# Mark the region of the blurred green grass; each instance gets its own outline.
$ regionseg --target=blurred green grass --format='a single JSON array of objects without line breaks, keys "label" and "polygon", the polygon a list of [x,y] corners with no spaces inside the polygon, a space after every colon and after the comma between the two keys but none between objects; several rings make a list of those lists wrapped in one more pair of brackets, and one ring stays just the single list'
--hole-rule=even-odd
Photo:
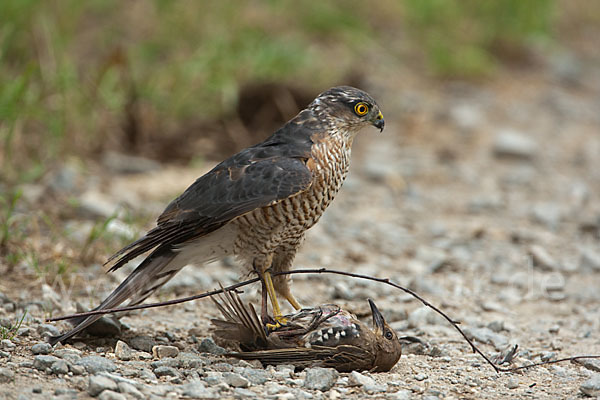
[{"label": "blurred green grass", "polygon": [[530,40],[548,39],[552,31],[556,3],[551,0],[510,0],[485,2],[476,0],[336,1],[220,1],[216,2],[152,0],[142,1],[96,0],[79,1],[5,0],[0,3],[0,182],[10,185],[38,180],[48,169],[68,156],[96,156],[108,148],[127,149],[127,127],[133,113],[144,121],[134,129],[152,129],[153,134],[166,135],[185,129],[196,121],[215,119],[233,112],[242,86],[258,82],[279,82],[296,85],[314,92],[337,83],[369,61],[369,52],[376,49],[392,59],[396,56],[386,43],[405,40],[415,52],[423,52],[429,69],[435,75],[450,77],[484,76],[493,72],[501,59],[498,48],[523,48]]}]

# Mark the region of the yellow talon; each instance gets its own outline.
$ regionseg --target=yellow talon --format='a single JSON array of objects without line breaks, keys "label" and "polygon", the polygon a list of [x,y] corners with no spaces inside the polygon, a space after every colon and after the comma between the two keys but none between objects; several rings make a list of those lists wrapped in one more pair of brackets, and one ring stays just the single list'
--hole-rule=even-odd
[{"label": "yellow talon", "polygon": [[282,318],[282,314],[276,296],[274,287],[271,276],[270,272],[264,271],[264,281],[267,292],[271,301],[274,316],[275,320],[279,322]]}]

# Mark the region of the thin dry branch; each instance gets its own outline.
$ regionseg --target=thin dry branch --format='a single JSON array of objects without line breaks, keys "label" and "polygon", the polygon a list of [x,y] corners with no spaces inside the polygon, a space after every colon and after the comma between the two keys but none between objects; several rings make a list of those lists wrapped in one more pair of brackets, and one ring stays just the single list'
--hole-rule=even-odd
[{"label": "thin dry branch", "polygon": [[[276,272],[272,273],[273,276],[299,274],[320,274],[324,273],[333,274],[378,282],[386,284],[403,291],[414,297],[426,306],[432,309],[439,314],[454,327],[471,347],[472,351],[478,354],[497,372],[513,372],[539,366],[568,361],[573,361],[581,359],[600,359],[600,355],[586,355],[569,357],[556,360],[540,362],[518,367],[506,368],[499,367],[490,360],[473,342],[464,332],[459,326],[460,322],[454,320],[438,308],[411,290],[401,286],[389,280],[389,278],[378,278],[367,275],[335,270],[322,268],[318,269],[299,269],[290,271]],[[163,302],[98,310],[46,319],[46,322],[51,322],[69,319],[77,317],[85,317],[93,315],[105,314],[143,309],[172,305],[213,296],[220,293],[237,289],[259,281],[259,278],[253,278],[248,280],[200,294]]]}]

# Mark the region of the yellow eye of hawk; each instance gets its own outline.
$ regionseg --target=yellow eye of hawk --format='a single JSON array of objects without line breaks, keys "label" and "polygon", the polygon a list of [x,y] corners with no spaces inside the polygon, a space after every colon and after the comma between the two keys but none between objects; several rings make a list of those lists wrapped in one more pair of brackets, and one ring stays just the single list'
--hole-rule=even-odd
[{"label": "yellow eye of hawk", "polygon": [[359,102],[361,103],[357,103],[354,108],[355,113],[359,116],[363,116],[367,114],[369,110],[369,108],[367,104],[363,102]]}]

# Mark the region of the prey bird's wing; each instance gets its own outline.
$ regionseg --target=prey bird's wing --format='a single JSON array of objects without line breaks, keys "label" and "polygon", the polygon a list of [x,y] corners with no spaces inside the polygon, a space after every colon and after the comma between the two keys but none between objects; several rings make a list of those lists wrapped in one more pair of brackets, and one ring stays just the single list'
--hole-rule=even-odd
[{"label": "prey bird's wing", "polygon": [[228,340],[234,340],[238,342],[245,348],[249,348],[253,349],[266,347],[268,339],[264,328],[254,308],[251,304],[244,305],[238,294],[227,290],[223,295],[219,295],[219,301],[212,297],[210,298],[220,311],[225,320],[213,319],[211,321],[216,328],[214,333],[217,337]]},{"label": "prey bird's wing", "polygon": [[347,345],[342,345],[333,347],[320,346],[287,348],[279,349],[255,351],[232,353],[226,355],[245,360],[258,360],[265,365],[291,364],[301,368],[314,367],[329,367],[334,368],[341,372],[370,369],[374,361],[375,355],[366,349],[357,346]]},{"label": "prey bird's wing", "polygon": [[122,249],[110,258],[107,262],[112,272],[132,259],[156,247],[168,248],[207,234],[223,226],[233,219],[256,209],[270,205],[305,191],[312,184],[312,173],[305,164],[310,156],[310,145],[305,145],[295,149],[289,144],[263,142],[259,145],[246,149],[218,165],[212,170],[198,179],[180,196],[168,205],[157,221],[157,226],[143,237]]}]

